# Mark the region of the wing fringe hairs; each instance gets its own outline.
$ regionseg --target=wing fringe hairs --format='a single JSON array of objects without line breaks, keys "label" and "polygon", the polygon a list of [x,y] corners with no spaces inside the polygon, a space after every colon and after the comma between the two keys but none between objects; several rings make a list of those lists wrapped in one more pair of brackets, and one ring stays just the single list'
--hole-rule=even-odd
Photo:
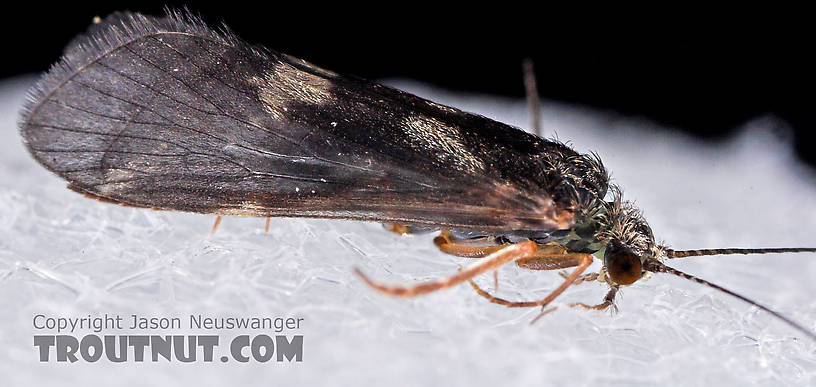
[{"label": "wing fringe hairs", "polygon": [[265,48],[246,43],[238,37],[223,23],[218,30],[212,29],[199,17],[187,10],[176,10],[167,8],[165,17],[159,18],[147,16],[137,13],[117,11],[89,27],[88,31],[72,40],[63,50],[64,54],[28,92],[25,103],[19,117],[19,126],[23,124],[35,106],[41,101],[45,100],[51,92],[84,67],[104,56],[112,50],[119,48],[151,34],[170,32],[188,33],[211,39],[232,47],[241,47],[262,58],[270,58]]}]

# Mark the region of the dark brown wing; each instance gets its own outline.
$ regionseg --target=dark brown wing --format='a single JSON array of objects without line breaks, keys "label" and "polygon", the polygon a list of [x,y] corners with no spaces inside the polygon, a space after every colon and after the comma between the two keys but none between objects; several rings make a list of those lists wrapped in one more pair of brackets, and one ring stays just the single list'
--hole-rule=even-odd
[{"label": "dark brown wing", "polygon": [[[30,151],[39,162],[69,182],[71,188],[93,196],[128,205],[226,215],[323,217],[384,221],[494,232],[516,230],[549,230],[569,228],[574,221],[572,209],[590,197],[604,196],[607,178],[600,164],[558,143],[547,141],[506,125],[360,79],[335,74],[288,56],[251,47],[228,33],[216,33],[194,19],[180,14],[159,18],[119,12],[94,27],[86,37],[78,38],[67,48],[64,58],[35,86],[21,123],[21,132]],[[574,179],[563,179],[564,172],[580,174]]]}]

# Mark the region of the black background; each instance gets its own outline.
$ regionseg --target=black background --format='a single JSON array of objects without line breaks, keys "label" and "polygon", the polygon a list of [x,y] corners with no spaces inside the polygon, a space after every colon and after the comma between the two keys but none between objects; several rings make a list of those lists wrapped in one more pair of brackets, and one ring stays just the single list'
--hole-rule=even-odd
[{"label": "black background", "polygon": [[444,3],[418,4],[383,3],[355,6],[308,3],[267,2],[265,6],[228,2],[213,3],[146,2],[92,3],[59,5],[27,4],[5,17],[12,20],[2,26],[4,53],[0,77],[43,71],[57,60],[66,42],[86,29],[94,16],[126,9],[154,14],[163,14],[163,6],[188,7],[214,26],[223,21],[245,40],[296,56],[338,72],[370,78],[406,77],[451,89],[523,97],[521,62],[525,56],[535,59],[541,96],[545,98],[611,110],[626,115],[644,117],[713,141],[727,137],[750,119],[772,114],[789,122],[799,157],[816,166],[816,156],[808,136],[815,129],[811,105],[814,86],[813,32],[804,10],[736,9],[598,9],[560,10],[543,3],[520,5],[510,3],[449,5]]}]

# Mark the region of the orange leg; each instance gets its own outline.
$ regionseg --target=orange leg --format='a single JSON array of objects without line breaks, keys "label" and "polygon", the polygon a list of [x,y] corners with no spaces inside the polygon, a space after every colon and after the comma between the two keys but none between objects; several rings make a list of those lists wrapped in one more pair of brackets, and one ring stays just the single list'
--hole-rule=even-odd
[{"label": "orange leg", "polygon": [[542,308],[542,310],[538,316],[533,319],[530,323],[532,325],[542,317],[550,313],[555,311],[557,308],[557,306],[553,306],[549,308]]},{"label": "orange leg", "polygon": [[434,231],[433,229],[398,223],[381,223],[382,227],[388,231],[394,233],[402,235],[413,234],[423,234]]},{"label": "orange leg", "polygon": [[387,231],[402,235],[411,233],[411,229],[410,226],[402,224],[396,223],[382,223],[382,225]]},{"label": "orange leg", "polygon": [[481,246],[464,244],[453,238],[448,230],[443,230],[434,240],[435,245],[443,252],[452,255],[470,258],[482,258],[501,250],[510,245],[511,244],[505,244],[493,246]]},{"label": "orange leg", "polygon": [[268,217],[266,218],[265,227],[265,234],[268,234],[270,226],[271,218],[272,217]]},{"label": "orange leg", "polygon": [[[581,275],[579,278],[577,278],[573,285],[577,285],[580,284],[584,282],[589,282],[596,281],[600,275],[600,273],[589,273]],[[558,272],[561,277],[566,279],[569,275],[569,273],[565,271]]]},{"label": "orange leg", "polygon": [[576,269],[571,273],[559,287],[554,290],[545,298],[537,301],[529,301],[515,302],[496,297],[483,290],[471,280],[468,280],[477,293],[492,302],[509,307],[531,307],[540,306],[545,307],[567,289],[593,261],[592,255],[584,253],[570,253],[572,254],[550,255],[541,255],[536,258],[553,263],[560,259],[563,263],[562,267],[566,267],[577,260],[578,262]]},{"label": "orange leg", "polygon": [[221,222],[222,218],[222,216],[218,215],[215,221],[210,234],[211,236],[215,234]]},{"label": "orange leg", "polygon": [[462,282],[467,281],[475,276],[498,268],[505,264],[525,257],[535,253],[537,249],[536,243],[531,241],[522,243],[512,244],[501,249],[468,266],[464,269],[449,277],[437,280],[410,286],[388,286],[373,281],[363,274],[358,268],[354,270],[363,280],[367,284],[373,288],[387,294],[404,297],[412,297],[428,293],[453,286]]},{"label": "orange leg", "polygon": [[589,310],[598,310],[600,311],[605,310],[610,307],[612,307],[614,311],[618,310],[614,304],[614,300],[618,290],[618,286],[613,286],[609,290],[602,303],[595,305],[589,305],[582,303],[574,303],[569,306],[578,307]]},{"label": "orange leg", "polygon": [[520,267],[532,270],[550,270],[561,269],[579,266],[587,254],[572,253],[568,253],[564,247],[554,243],[540,246],[539,250],[533,255],[516,261],[516,264]]}]

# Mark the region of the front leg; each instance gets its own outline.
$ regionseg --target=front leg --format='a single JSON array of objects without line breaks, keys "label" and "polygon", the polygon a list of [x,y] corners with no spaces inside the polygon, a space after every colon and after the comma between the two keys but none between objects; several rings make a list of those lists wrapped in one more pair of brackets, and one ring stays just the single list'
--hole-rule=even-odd
[{"label": "front leg", "polygon": [[[574,283],[576,285],[586,282],[598,281],[601,276],[601,273],[587,273],[580,276]],[[566,271],[562,271],[558,273],[561,277],[566,279],[570,274]]]},{"label": "front leg", "polygon": [[617,312],[617,308],[614,303],[614,300],[619,289],[619,286],[612,286],[605,297],[603,302],[599,304],[595,305],[589,305],[582,303],[574,303],[569,306],[577,307],[589,310],[595,310],[602,311],[608,308],[612,307],[613,311]]}]

